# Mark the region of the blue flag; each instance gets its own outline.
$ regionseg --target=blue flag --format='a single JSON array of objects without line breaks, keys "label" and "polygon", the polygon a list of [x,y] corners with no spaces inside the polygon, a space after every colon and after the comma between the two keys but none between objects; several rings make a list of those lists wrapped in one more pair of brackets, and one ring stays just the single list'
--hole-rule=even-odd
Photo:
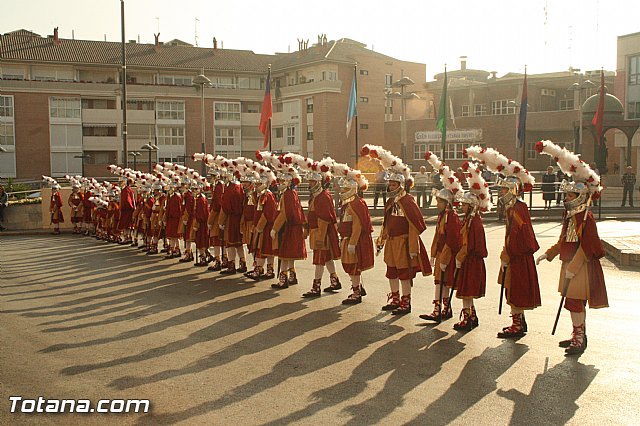
[{"label": "blue flag", "polygon": [[350,96],[349,99],[349,104],[347,113],[346,132],[348,138],[351,128],[353,118],[357,116],[357,102],[356,75],[354,70],[354,75],[352,83]]},{"label": "blue flag", "polygon": [[527,79],[526,68],[525,73],[523,90],[522,94],[521,103],[519,114],[518,126],[517,131],[517,147],[521,148],[525,146],[526,127],[527,109],[528,100],[527,89]]}]

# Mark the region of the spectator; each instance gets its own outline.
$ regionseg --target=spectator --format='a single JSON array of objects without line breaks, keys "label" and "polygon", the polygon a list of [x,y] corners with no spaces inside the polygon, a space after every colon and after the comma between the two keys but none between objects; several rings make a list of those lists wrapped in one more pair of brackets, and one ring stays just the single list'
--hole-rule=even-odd
[{"label": "spectator", "polygon": [[618,174],[620,170],[620,168],[618,164],[619,163],[614,163],[613,166],[613,172],[614,174]]},{"label": "spectator", "polygon": [[627,165],[626,169],[626,173],[622,176],[623,190],[623,198],[622,202],[621,207],[625,207],[627,196],[628,193],[629,199],[629,203],[630,207],[634,207],[633,204],[633,192],[636,182],[636,174],[632,172],[632,167]]},{"label": "spectator", "polygon": [[[430,176],[426,171],[426,167],[421,166],[419,171],[414,177],[415,186],[416,190],[416,200],[419,207],[425,208],[426,201],[427,187],[429,180]],[[422,204],[420,203],[422,198]]]},{"label": "spectator", "polygon": [[562,200],[562,191],[559,190],[559,186],[567,177],[562,171],[560,168],[556,173],[556,182],[555,189],[557,194],[556,201],[556,205],[559,205]]},{"label": "spectator", "polygon": [[551,202],[556,199],[555,188],[556,177],[553,166],[548,166],[547,173],[542,176],[542,186],[543,198],[545,205],[544,210],[551,210]]},{"label": "spectator", "polygon": [[386,181],[387,173],[383,166],[379,164],[379,169],[376,175],[375,187],[374,198],[374,209],[378,208],[377,207],[378,201],[381,193],[383,200],[383,207],[386,203],[386,186],[387,182]]},{"label": "spectator", "polygon": [[481,174],[484,180],[490,185],[489,189],[490,199],[491,203],[493,203],[493,193],[491,185],[494,183],[494,179],[493,174],[490,170],[485,167],[484,167]]},{"label": "spectator", "polygon": [[4,231],[6,229],[3,225],[4,219],[4,210],[8,205],[8,195],[5,191],[3,186],[0,183],[0,231]]},{"label": "spectator", "polygon": [[426,195],[428,196],[427,203],[427,209],[431,205],[433,197],[433,193],[438,191],[443,188],[443,186],[439,172],[434,170],[431,175],[431,191]]}]

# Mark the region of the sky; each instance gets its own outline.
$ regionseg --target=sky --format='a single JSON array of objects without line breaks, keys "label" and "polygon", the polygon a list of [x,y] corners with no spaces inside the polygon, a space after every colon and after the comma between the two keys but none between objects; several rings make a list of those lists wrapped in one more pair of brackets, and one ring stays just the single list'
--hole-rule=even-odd
[{"label": "sky", "polygon": [[[298,50],[298,39],[309,40],[309,46],[316,42],[319,34],[326,34],[329,41],[346,37],[365,43],[368,48],[398,59],[426,64],[426,80],[429,81],[447,65],[448,70],[460,69],[460,56],[467,56],[467,68],[498,72],[499,76],[511,72],[523,72],[526,64],[529,74],[567,70],[571,67],[583,70],[616,70],[616,36],[640,31],[638,0],[406,0],[400,2],[373,0],[330,0],[314,1],[286,0],[258,1],[254,0],[216,1],[194,0],[171,1],[161,0],[125,0],[126,38],[153,44],[153,34],[159,31],[161,41],[178,39],[195,44],[197,34],[199,47],[212,47],[213,36],[228,49],[240,49],[269,54]],[[27,0],[5,5],[0,16],[0,34],[23,28],[46,37],[57,25],[61,38],[99,40],[120,41],[120,0]]]}]

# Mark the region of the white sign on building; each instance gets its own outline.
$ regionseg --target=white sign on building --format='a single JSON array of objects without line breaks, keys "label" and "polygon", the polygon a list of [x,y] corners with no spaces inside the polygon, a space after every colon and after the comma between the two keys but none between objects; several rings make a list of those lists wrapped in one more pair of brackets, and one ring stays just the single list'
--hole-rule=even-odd
[{"label": "white sign on building", "polygon": [[[455,130],[447,131],[446,136],[446,142],[477,142],[482,140],[482,129],[463,129],[461,130]],[[441,132],[436,130],[437,131],[421,131],[415,132],[415,142],[418,143],[440,142],[442,136]]]}]

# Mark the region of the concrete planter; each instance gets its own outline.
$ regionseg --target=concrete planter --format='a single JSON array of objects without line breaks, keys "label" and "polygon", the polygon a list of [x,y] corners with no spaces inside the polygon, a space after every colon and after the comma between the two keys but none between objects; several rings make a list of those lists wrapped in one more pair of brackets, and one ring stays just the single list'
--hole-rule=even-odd
[{"label": "concrete planter", "polygon": [[3,225],[10,230],[34,230],[43,228],[42,211],[42,204],[16,204],[10,205],[4,210],[5,221]]}]

